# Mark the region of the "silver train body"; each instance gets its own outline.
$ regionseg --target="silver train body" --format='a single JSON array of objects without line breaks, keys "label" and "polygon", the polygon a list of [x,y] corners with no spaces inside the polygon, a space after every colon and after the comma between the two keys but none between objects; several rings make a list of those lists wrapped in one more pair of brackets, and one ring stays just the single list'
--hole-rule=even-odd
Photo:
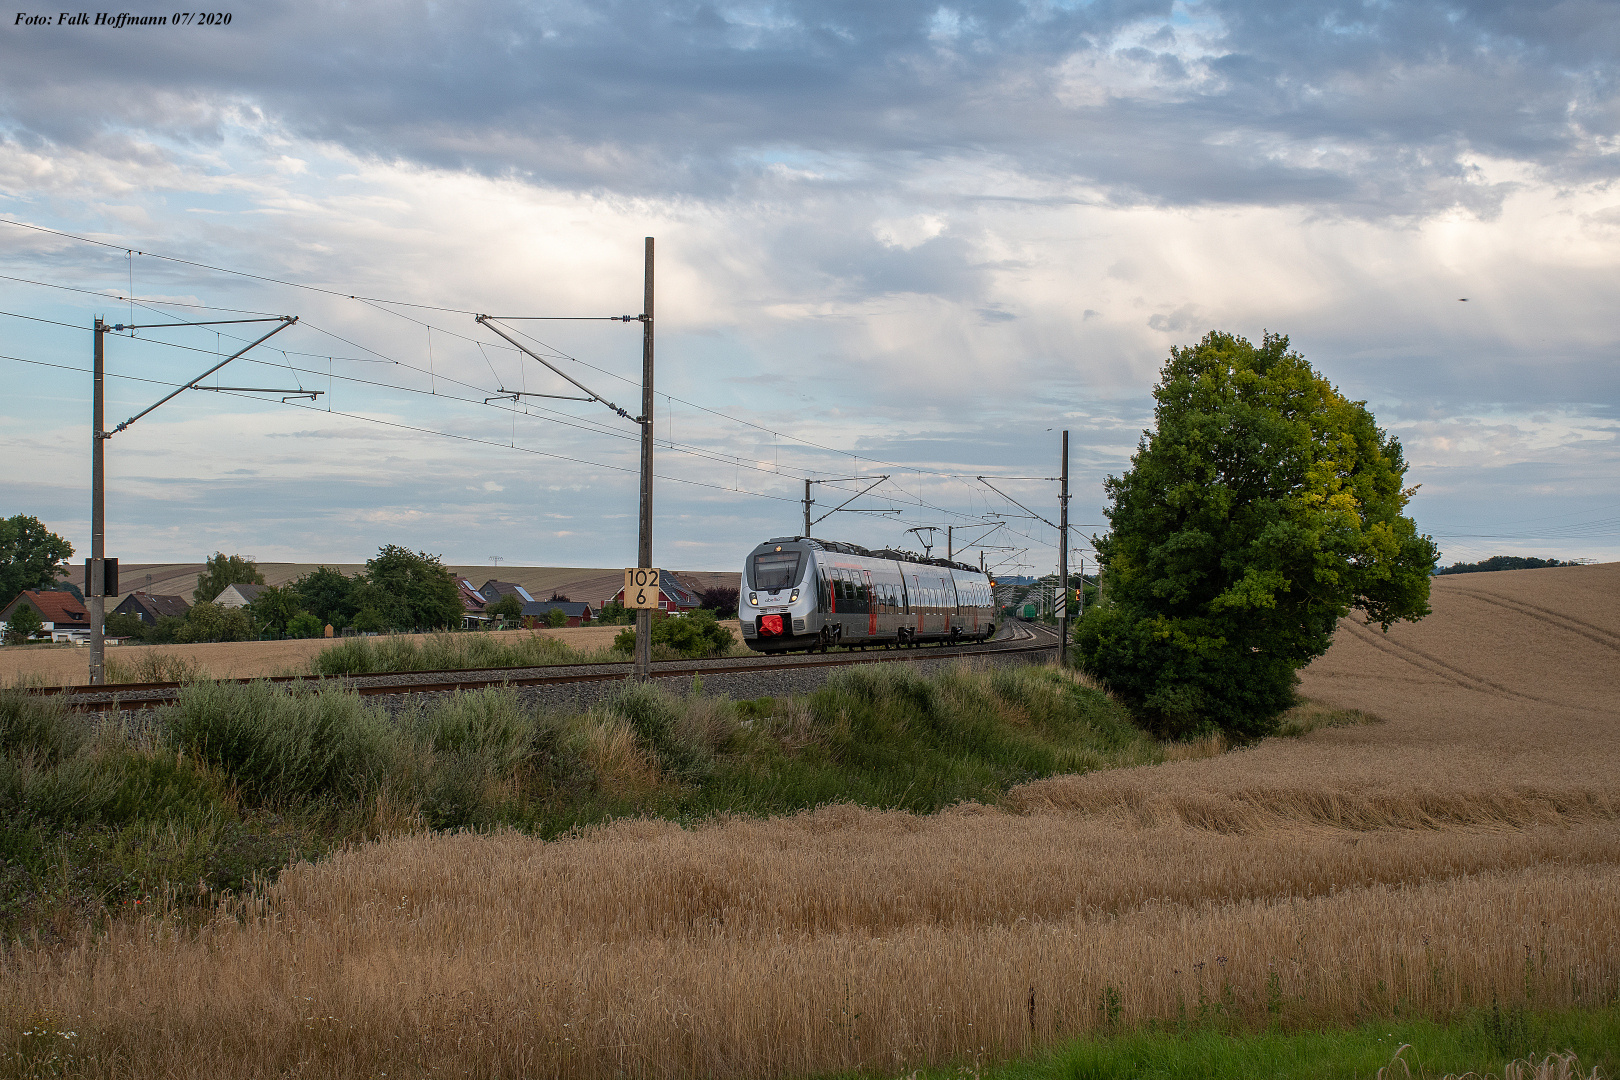
[{"label": "silver train body", "polygon": [[995,632],[995,608],[988,575],[969,566],[892,551],[872,551],[852,545],[801,537],[783,537],[765,541],[748,555],[743,572],[738,608],[744,643],[755,652],[779,652],[854,645],[907,645],[921,642],[989,639]]}]

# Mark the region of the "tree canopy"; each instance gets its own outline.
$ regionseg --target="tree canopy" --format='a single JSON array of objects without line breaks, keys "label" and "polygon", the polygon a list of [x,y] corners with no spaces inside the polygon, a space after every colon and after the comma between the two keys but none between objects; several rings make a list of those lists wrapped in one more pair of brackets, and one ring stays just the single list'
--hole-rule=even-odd
[{"label": "tree canopy", "polygon": [[1402,512],[1414,490],[1402,487],[1406,468],[1399,441],[1379,429],[1364,402],[1348,401],[1289,346],[1287,337],[1267,334],[1259,347],[1240,337],[1213,331],[1195,346],[1173,349],[1156,388],[1155,430],[1145,433],[1124,477],[1108,477],[1110,535],[1093,539],[1105,573],[1107,603],[1084,616],[1076,632],[1080,659],[1153,728],[1175,736],[1218,727],[1239,736],[1266,734],[1293,700],[1297,669],[1326,651],[1338,620],[1355,608],[1382,626],[1427,615],[1429,579],[1438,551]]},{"label": "tree canopy", "polygon": [[0,605],[7,604],[24,590],[53,588],[70,571],[62,564],[73,555],[74,549],[68,541],[53,533],[36,517],[20,514],[0,520]]},{"label": "tree canopy", "polygon": [[247,611],[260,626],[277,634],[287,634],[288,623],[303,610],[302,597],[294,585],[282,586],[267,586],[248,604]]},{"label": "tree canopy", "polygon": [[33,637],[43,632],[44,622],[37,610],[26,601],[17,605],[5,627],[4,644],[25,644]]},{"label": "tree canopy", "polygon": [[488,605],[484,609],[484,614],[497,617],[515,619],[521,616],[524,605],[522,600],[515,594],[506,594],[497,601]]},{"label": "tree canopy", "polygon": [[[377,556],[366,562],[365,583],[356,589],[354,599],[363,614],[371,613],[367,623],[391,629],[436,628],[459,625],[464,610],[453,575],[442,564],[438,556],[412,552],[406,548],[390,544],[380,548]],[[362,625],[357,615],[356,625]]]},{"label": "tree canopy", "polygon": [[293,584],[305,609],[325,624],[332,624],[337,630],[347,626],[358,612],[353,596],[356,579],[350,579],[334,568],[322,566],[305,574]]},{"label": "tree canopy", "polygon": [[227,555],[217,552],[205,562],[205,571],[199,574],[193,596],[194,603],[213,602],[224,589],[233,584],[264,584],[265,579],[258,569],[256,563],[237,555]]}]

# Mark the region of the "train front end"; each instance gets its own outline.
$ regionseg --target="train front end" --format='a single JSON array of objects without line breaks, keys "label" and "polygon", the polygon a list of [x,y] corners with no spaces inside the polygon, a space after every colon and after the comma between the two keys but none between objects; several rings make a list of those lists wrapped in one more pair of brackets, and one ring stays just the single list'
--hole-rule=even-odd
[{"label": "train front end", "polygon": [[819,642],[822,628],[818,612],[815,561],[812,545],[801,538],[774,538],[757,546],[746,558],[739,598],[739,616],[744,644],[751,650],[768,653],[811,648]]}]

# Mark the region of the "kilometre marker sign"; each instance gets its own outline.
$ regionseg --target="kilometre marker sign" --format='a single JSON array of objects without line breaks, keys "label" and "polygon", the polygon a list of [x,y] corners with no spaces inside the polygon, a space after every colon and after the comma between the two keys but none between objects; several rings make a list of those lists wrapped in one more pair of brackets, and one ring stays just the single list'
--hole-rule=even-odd
[{"label": "kilometre marker sign", "polygon": [[654,568],[626,568],[623,606],[632,609],[659,609],[659,585],[661,570]]}]

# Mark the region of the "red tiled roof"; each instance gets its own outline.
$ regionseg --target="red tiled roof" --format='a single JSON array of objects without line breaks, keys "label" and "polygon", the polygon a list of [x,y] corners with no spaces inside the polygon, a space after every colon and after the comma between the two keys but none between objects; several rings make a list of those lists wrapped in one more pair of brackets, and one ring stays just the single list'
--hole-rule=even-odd
[{"label": "red tiled roof", "polygon": [[44,621],[53,623],[60,629],[79,627],[89,628],[89,620],[87,607],[69,592],[26,590],[7,609],[14,607],[16,602],[26,598],[40,613]]}]

